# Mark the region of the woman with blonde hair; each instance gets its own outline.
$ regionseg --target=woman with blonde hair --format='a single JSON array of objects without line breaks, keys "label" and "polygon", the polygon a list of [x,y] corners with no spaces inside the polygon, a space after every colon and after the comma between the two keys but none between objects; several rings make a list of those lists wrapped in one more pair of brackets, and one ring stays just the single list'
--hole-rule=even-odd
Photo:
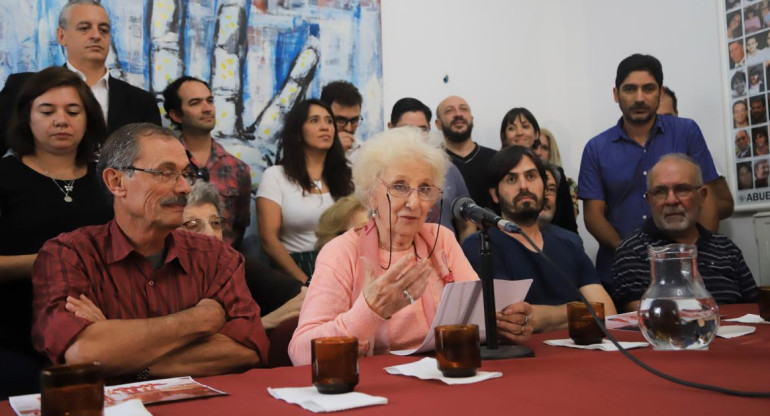
[{"label": "woman with blonde hair", "polygon": [[574,210],[575,217],[579,216],[579,206],[577,196],[577,184],[574,179],[567,177],[563,175],[562,164],[559,148],[554,136],[548,129],[542,128],[540,131],[540,135],[539,142],[535,142],[534,151],[540,158],[540,159],[557,166],[559,170],[562,170],[562,178],[566,179],[570,194]]},{"label": "woman with blonde hair", "polygon": [[319,252],[324,245],[336,237],[343,234],[348,230],[357,226],[363,226],[368,220],[368,214],[366,209],[361,203],[355,195],[349,195],[338,200],[321,215],[316,233],[317,239],[315,250]]}]

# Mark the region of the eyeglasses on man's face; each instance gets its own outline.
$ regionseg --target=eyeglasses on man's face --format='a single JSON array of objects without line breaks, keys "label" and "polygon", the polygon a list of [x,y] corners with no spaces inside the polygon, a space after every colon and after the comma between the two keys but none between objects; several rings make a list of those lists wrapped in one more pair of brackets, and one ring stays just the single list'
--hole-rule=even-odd
[{"label": "eyeglasses on man's face", "polygon": [[347,118],[342,116],[335,116],[334,121],[337,127],[341,129],[345,127],[348,123],[353,127],[358,126],[363,119],[363,117],[359,115],[351,118]]},{"label": "eyeglasses on man's face", "polygon": [[382,179],[378,178],[381,184],[385,187],[388,194],[394,197],[408,197],[413,191],[417,191],[418,198],[424,201],[433,202],[440,198],[443,192],[440,188],[429,185],[422,185],[416,188],[411,187],[403,181],[396,182],[391,184],[386,183]]},{"label": "eyeglasses on man's face", "polygon": [[146,168],[141,168],[133,166],[125,166],[118,169],[128,171],[137,171],[146,173],[152,175],[157,180],[163,183],[177,183],[180,177],[184,177],[189,185],[193,185],[200,176],[200,171],[195,169],[187,169],[182,171],[167,169],[161,170]]},{"label": "eyeglasses on man's face", "polygon": [[689,198],[692,194],[703,186],[699,186],[683,183],[679,184],[675,184],[672,188],[662,185],[654,187],[647,192],[648,197],[653,199],[660,200],[667,198],[667,197],[672,190],[676,197],[680,199]]}]

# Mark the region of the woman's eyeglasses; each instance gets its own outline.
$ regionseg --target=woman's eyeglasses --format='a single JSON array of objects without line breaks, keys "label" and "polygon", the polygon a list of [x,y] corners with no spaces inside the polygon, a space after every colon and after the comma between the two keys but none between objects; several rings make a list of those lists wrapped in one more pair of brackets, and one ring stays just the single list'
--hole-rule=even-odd
[{"label": "woman's eyeglasses", "polygon": [[416,188],[413,188],[403,182],[398,182],[391,184],[385,183],[382,179],[378,178],[378,179],[386,189],[389,195],[395,197],[408,197],[413,191],[417,191],[418,198],[424,201],[433,202],[440,198],[443,192],[440,188],[429,185],[423,185]]},{"label": "woman's eyeglasses", "polygon": [[195,232],[200,233],[204,231],[207,223],[211,228],[217,231],[221,231],[224,227],[224,223],[225,219],[222,217],[212,216],[207,220],[196,218],[194,218],[184,222],[183,225],[186,230]]}]

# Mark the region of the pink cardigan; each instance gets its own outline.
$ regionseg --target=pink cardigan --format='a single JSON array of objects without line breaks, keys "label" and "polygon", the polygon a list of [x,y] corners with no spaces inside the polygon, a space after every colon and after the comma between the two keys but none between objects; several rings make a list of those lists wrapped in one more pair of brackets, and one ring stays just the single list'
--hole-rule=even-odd
[{"label": "pink cardigan", "polygon": [[[308,365],[311,360],[311,340],[318,337],[341,336],[356,336],[359,340],[359,355],[382,354],[392,350],[415,348],[421,344],[429,329],[446,282],[478,280],[477,276],[451,231],[442,226],[432,259],[433,270],[429,278],[429,284],[421,299],[397,312],[388,320],[383,319],[370,309],[362,293],[365,278],[360,258],[362,249],[361,241],[367,238],[366,233],[377,233],[372,221],[367,227],[350,230],[326,244],[317,257],[316,268],[300,314],[298,326],[289,345],[289,355],[294,365]],[[425,224],[415,239],[414,250],[422,259],[429,253],[435,239],[437,224]],[[380,266],[388,265],[388,250],[379,249]],[[398,252],[393,252],[392,265],[414,249]]]}]

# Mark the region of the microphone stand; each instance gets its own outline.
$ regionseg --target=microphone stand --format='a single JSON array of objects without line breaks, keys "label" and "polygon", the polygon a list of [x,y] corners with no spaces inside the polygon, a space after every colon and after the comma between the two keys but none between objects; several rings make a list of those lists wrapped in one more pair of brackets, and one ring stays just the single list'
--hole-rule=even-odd
[{"label": "microphone stand", "polygon": [[481,347],[481,358],[487,360],[533,357],[535,356],[534,352],[531,348],[521,345],[498,345],[498,338],[496,322],[496,311],[494,289],[494,280],[492,274],[492,255],[490,242],[487,230],[487,226],[482,226],[480,233],[481,281],[484,307],[485,328],[486,336],[486,345]]}]

